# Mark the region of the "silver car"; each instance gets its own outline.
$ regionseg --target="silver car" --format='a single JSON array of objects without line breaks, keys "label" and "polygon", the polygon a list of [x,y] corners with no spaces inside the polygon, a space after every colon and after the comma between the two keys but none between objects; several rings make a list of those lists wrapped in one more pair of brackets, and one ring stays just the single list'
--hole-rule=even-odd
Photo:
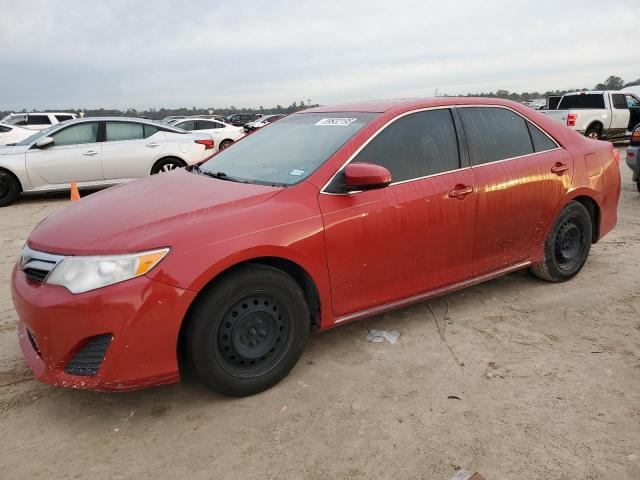
[{"label": "silver car", "polygon": [[214,153],[214,143],[211,135],[204,133],[189,133],[171,126],[143,119],[115,117],[97,117],[70,120],[52,126],[36,133],[14,145],[0,147],[0,207],[10,204],[23,192],[48,191],[69,189],[70,182],[77,182],[78,188],[107,186],[126,182],[142,177],[197,163]]}]

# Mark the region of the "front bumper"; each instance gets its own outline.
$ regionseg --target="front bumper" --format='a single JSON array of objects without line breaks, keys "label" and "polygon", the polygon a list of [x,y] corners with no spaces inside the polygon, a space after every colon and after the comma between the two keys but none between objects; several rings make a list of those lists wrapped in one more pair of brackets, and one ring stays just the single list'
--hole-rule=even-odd
[{"label": "front bumper", "polygon": [[[181,322],[196,293],[152,280],[144,276],[82,294],[73,294],[61,286],[35,283],[16,267],[12,275],[12,296],[19,318],[19,341],[25,359],[37,380],[57,386],[107,391],[130,390],[176,382],[180,379],[177,356],[177,344]],[[94,339],[112,336],[95,375],[81,375],[65,373],[71,363]]]},{"label": "front bumper", "polygon": [[640,161],[638,157],[640,154],[640,147],[636,146],[629,146],[626,150],[626,162],[629,167],[633,172],[633,181],[640,181]]}]

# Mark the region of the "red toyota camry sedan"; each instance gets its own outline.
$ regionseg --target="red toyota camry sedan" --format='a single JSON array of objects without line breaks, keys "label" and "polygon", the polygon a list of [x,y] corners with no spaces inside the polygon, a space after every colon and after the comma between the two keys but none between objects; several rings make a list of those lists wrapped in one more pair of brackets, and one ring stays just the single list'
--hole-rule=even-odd
[{"label": "red toyota camry sedan", "polygon": [[384,101],[315,108],[291,115],[243,139],[198,167],[170,172],[103,191],[78,201],[40,223],[30,235],[12,275],[12,295],[20,319],[19,338],[24,355],[37,379],[58,386],[114,391],[171,383],[180,380],[179,359],[184,359],[200,380],[221,393],[246,396],[273,386],[295,367],[312,327],[322,330],[417,302],[524,268],[546,281],[559,282],[571,279],[585,265],[591,246],[614,228],[620,189],[619,160],[611,144],[587,139],[522,105],[502,100],[474,98],[440,98],[435,99]]}]

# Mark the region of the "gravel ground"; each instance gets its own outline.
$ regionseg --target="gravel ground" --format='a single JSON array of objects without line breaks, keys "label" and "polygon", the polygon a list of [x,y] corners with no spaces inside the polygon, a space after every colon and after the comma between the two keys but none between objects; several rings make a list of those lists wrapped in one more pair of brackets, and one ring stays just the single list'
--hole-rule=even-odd
[{"label": "gravel ground", "polygon": [[[176,385],[130,393],[110,394],[59,389],[35,382],[21,357],[16,336],[17,317],[10,298],[9,274],[27,234],[41,219],[66,205],[67,195],[30,196],[0,211],[0,478],[7,479],[144,479],[149,478],[232,479],[366,479],[375,478],[449,480],[460,467],[477,470],[492,479],[640,479],[640,198],[623,159],[621,166],[623,182],[618,227],[594,248],[582,273],[568,284],[556,285],[539,281],[526,272],[520,272],[432,301],[312,336],[308,347],[296,369],[275,388],[250,398],[232,399],[216,395],[188,379]],[[397,330],[402,334],[397,344],[365,342],[368,329]]]}]

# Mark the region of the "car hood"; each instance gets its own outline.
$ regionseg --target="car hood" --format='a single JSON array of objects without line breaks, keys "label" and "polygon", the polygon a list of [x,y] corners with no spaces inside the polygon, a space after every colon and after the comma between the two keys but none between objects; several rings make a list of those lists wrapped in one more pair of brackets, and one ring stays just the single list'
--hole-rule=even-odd
[{"label": "car hood", "polygon": [[7,145],[0,145],[0,155],[3,155],[19,153],[23,153],[27,151],[29,147],[25,146]]},{"label": "car hood", "polygon": [[32,232],[27,241],[31,248],[46,252],[70,255],[91,255],[133,252],[168,246],[177,251],[186,251],[224,235],[224,222],[233,222],[234,214],[263,202],[282,191],[282,187],[245,184],[216,179],[196,174],[181,169],[170,173],[161,174],[120,186],[110,188],[81,199],[41,222]]}]

